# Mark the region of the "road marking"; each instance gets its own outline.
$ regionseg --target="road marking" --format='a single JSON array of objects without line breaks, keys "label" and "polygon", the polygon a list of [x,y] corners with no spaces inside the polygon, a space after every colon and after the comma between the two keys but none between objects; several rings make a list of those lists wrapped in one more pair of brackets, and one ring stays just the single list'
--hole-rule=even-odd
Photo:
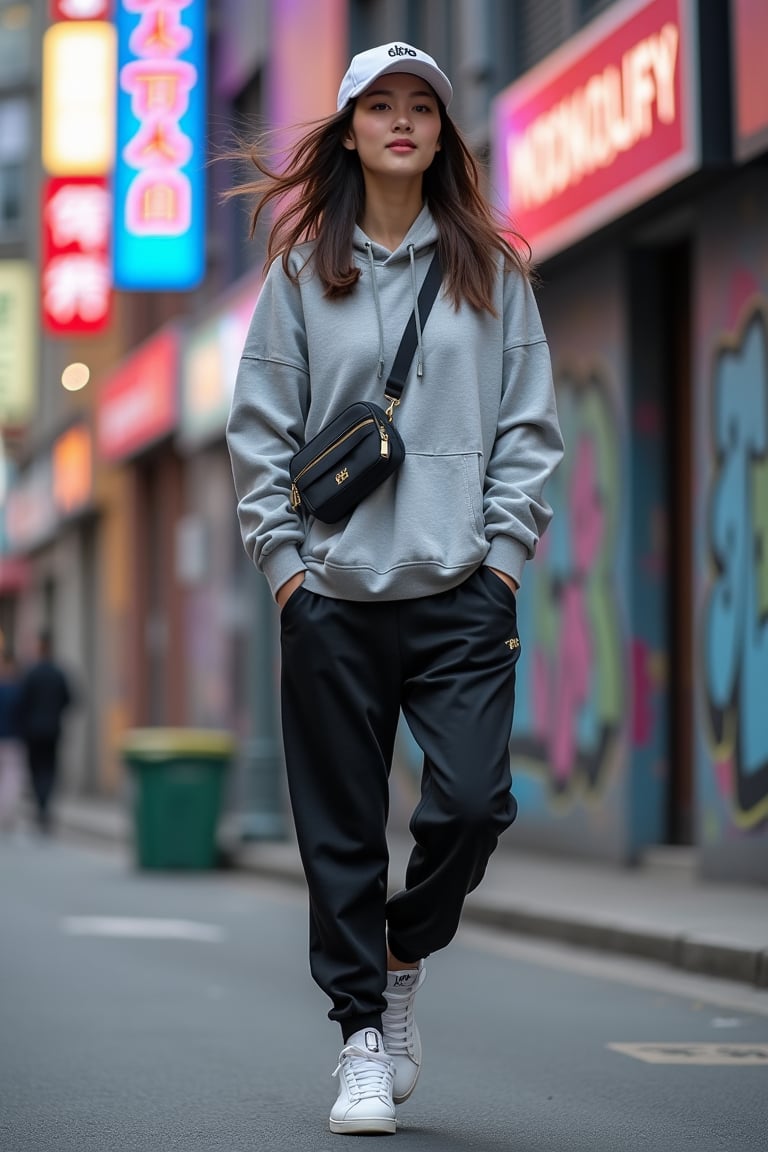
[{"label": "road marking", "polygon": [[663,1064],[727,1065],[757,1065],[768,1066],[768,1044],[662,1043],[608,1043],[608,1048],[639,1060],[650,1063]]},{"label": "road marking", "polygon": [[223,931],[219,926],[184,920],[94,916],[92,917],[65,917],[61,923],[62,931],[70,935],[152,939],[172,939],[211,943],[221,942],[225,936]]}]

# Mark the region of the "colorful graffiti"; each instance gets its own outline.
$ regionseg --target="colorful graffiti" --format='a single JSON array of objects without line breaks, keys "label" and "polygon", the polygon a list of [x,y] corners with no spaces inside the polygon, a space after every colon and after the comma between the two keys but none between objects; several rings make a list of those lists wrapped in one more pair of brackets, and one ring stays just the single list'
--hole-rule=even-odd
[{"label": "colorful graffiti", "polygon": [[531,577],[520,592],[518,612],[521,635],[528,638],[526,659],[531,673],[519,680],[516,718],[510,748],[514,760],[545,776],[553,793],[567,798],[579,789],[599,793],[613,760],[612,752],[620,732],[624,687],[621,634],[616,592],[617,528],[622,499],[618,427],[605,381],[597,371],[585,378],[563,371],[558,381],[558,407],[567,453],[548,494],[556,513],[552,525],[544,538]]},{"label": "colorful graffiti", "polygon": [[704,679],[716,771],[722,789],[728,793],[737,824],[751,829],[768,817],[768,721],[766,714],[768,683],[768,341],[766,331],[766,307],[752,307],[737,337],[724,339],[715,358],[712,387],[712,429],[715,464],[709,507],[708,548],[714,573],[705,609],[704,644]]}]

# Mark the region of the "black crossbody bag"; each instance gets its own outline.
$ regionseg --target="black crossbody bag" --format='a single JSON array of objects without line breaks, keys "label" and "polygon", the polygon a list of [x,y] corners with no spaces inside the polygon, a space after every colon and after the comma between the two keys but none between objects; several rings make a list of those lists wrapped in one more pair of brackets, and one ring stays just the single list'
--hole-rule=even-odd
[{"label": "black crossbody bag", "polygon": [[[405,444],[393,421],[394,410],[399,405],[417,343],[415,316],[412,312],[404,333],[385,388],[385,398],[389,403],[386,410],[372,402],[360,401],[351,405],[326,425],[292,457],[290,464],[291,504],[294,509],[301,508],[323,522],[333,523],[343,518],[371,492],[400,467],[405,456]],[[418,296],[419,314],[424,327],[440,286],[442,272],[436,252]]]}]

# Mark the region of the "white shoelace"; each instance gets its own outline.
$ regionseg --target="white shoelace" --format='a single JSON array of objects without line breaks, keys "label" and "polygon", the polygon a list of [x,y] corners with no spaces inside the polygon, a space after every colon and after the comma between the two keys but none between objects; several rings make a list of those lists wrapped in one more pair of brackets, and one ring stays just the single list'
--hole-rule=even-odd
[{"label": "white shoelace", "polygon": [[350,1097],[355,1100],[376,1097],[390,1103],[394,1076],[394,1068],[387,1052],[373,1053],[362,1047],[355,1045],[350,1045],[341,1050],[338,1064],[332,1075],[336,1076],[341,1070],[344,1076]]},{"label": "white shoelace", "polygon": [[412,1055],[414,1022],[414,1000],[416,992],[423,982],[425,971],[422,967],[416,980],[406,991],[388,990],[386,994],[387,1008],[382,1020],[384,1042],[387,1053],[392,1056],[401,1055]]},{"label": "white shoelace", "polygon": [[388,998],[388,1006],[383,1021],[383,1032],[385,1048],[389,1056],[410,1054],[413,1036],[413,1014],[414,996],[416,989],[415,987],[404,996],[394,995]]}]

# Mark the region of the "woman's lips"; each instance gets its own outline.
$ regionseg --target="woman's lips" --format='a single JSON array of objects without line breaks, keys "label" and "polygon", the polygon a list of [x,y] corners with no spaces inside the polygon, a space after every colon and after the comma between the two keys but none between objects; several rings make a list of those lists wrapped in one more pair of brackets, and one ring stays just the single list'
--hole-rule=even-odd
[{"label": "woman's lips", "polygon": [[388,149],[398,151],[410,151],[415,149],[415,145],[408,141],[396,141],[387,146]]}]

